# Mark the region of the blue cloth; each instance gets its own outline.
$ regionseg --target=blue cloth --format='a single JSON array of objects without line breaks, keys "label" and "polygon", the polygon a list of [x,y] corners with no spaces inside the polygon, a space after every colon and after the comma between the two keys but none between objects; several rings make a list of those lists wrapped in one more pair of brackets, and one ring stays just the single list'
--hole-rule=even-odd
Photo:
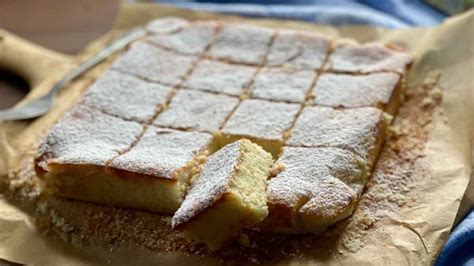
[{"label": "blue cloth", "polygon": [[180,0],[171,1],[167,0],[155,0],[158,2],[164,3],[199,11],[207,11],[242,15],[254,17],[269,17],[300,20],[318,23],[337,25],[358,24],[379,26],[389,28],[400,28],[414,26],[431,26],[436,25],[443,21],[444,15],[419,1],[387,0],[294,0],[287,1],[271,0],[246,0],[242,1],[222,0],[221,1],[211,0],[204,1]]},{"label": "blue cloth", "polygon": [[[205,1],[181,0],[170,1],[164,0],[156,0],[154,1],[199,11],[206,11],[249,16],[254,17],[268,17],[301,20],[310,22],[337,25],[358,24],[379,26],[389,28],[401,28],[415,26],[433,26],[442,22],[446,16],[419,1],[399,0],[294,0],[287,1],[275,0],[246,0],[242,1],[222,0],[209,0]],[[435,266],[454,265],[474,265],[474,209],[470,214],[460,223],[450,236],[437,261]]]}]

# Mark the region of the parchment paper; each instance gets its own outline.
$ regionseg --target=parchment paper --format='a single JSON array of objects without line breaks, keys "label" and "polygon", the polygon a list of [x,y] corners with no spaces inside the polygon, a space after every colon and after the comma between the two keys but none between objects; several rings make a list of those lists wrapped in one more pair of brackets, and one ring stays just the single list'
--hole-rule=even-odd
[{"label": "parchment paper", "polygon": [[[290,254],[275,256],[278,260],[262,262],[356,264],[432,264],[437,256],[450,231],[469,180],[471,168],[471,147],[468,142],[473,135],[472,125],[474,114],[473,106],[474,72],[474,12],[469,12],[449,19],[438,27],[430,29],[418,29],[389,30],[366,27],[332,27],[277,20],[255,20],[186,11],[167,7],[140,4],[123,6],[114,30],[122,30],[144,23],[153,18],[172,15],[188,18],[213,18],[238,20],[275,27],[305,29],[334,36],[353,38],[362,42],[371,41],[391,42],[414,54],[415,60],[407,78],[407,104],[412,106],[402,108],[400,116],[417,117],[410,120],[401,120],[394,129],[394,145],[404,140],[404,130],[417,131],[422,141],[413,140],[414,146],[401,146],[400,154],[408,153],[405,149],[419,150],[423,152],[422,158],[409,158],[412,169],[406,170],[403,182],[381,179],[375,174],[357,210],[352,218],[338,225],[322,238],[321,243],[338,234],[337,245],[327,247],[309,244],[304,251],[295,256]],[[36,229],[31,214],[35,212],[20,198],[0,197],[0,258],[15,262],[42,265],[87,264],[108,263],[119,264],[168,262],[181,263],[209,262],[208,257],[183,256],[180,252],[152,252],[136,249],[103,250],[95,247],[78,248],[64,242],[53,234],[45,236]],[[30,123],[20,122],[0,125],[0,175],[4,176],[11,170],[30,171],[21,161],[44,133],[80,96],[87,87],[110,63],[111,59],[84,75],[62,92],[52,111],[45,116]],[[75,63],[99,50],[115,34],[111,33],[92,44],[76,59]],[[51,77],[40,86],[39,90],[47,91],[52,83],[72,66],[51,70]],[[429,99],[441,100],[432,91],[442,90],[442,101],[435,106],[418,97],[422,94]],[[17,187],[11,183],[4,191],[25,189],[25,180],[20,180]],[[411,114],[411,109],[424,111],[424,107],[428,111]],[[404,184],[402,188],[389,184]],[[400,149],[392,146],[392,152]],[[377,205],[370,202],[386,202]],[[395,194],[390,190],[403,191]],[[396,163],[386,168],[397,167]],[[387,174],[380,170],[378,175]],[[410,121],[415,124],[403,124]],[[399,164],[406,166],[406,161]],[[374,199],[379,194],[381,199]]]}]

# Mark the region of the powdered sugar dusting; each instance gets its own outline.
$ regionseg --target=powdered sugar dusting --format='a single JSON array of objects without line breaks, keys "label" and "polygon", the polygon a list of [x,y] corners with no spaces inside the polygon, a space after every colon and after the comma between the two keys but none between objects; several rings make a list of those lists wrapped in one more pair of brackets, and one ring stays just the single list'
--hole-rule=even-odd
[{"label": "powdered sugar dusting", "polygon": [[136,75],[146,80],[167,84],[174,85],[181,83],[183,79],[198,58],[190,56],[184,56],[178,55],[143,42],[138,42],[133,44],[129,50],[112,64],[111,68]]},{"label": "powdered sugar dusting", "polygon": [[158,105],[164,105],[171,95],[172,90],[171,87],[153,83],[149,83],[135,77],[109,70],[103,73],[99,79],[90,87],[83,97],[81,103],[101,110],[109,114],[131,120],[142,122],[147,122],[154,116]]},{"label": "powdered sugar dusting", "polygon": [[140,124],[123,120],[115,117],[104,114],[90,107],[79,104],[69,112],[57,123],[53,127],[49,132],[46,138],[39,148],[38,152],[39,164],[46,163],[75,164],[87,164],[103,166],[111,159],[116,156],[123,150],[127,149],[137,138],[140,134],[143,128]]},{"label": "powdered sugar dusting", "polygon": [[311,87],[312,82],[315,76],[315,72],[308,70],[298,70],[287,68],[263,68],[256,77],[255,81],[251,87],[252,92],[251,95],[253,97],[271,100],[301,103],[305,101],[305,95]]},{"label": "powdered sugar dusting", "polygon": [[227,122],[222,131],[226,134],[233,135],[241,135],[271,140],[280,140],[283,138],[283,134],[292,124],[299,110],[300,106],[296,104],[279,103],[253,99],[249,99],[242,102],[241,104]]},{"label": "powdered sugar dusting", "polygon": [[319,69],[322,68],[325,58],[329,51],[330,41],[327,37],[309,33],[287,30],[283,30],[278,33],[267,59],[267,64],[271,66],[284,65],[290,65],[299,68]]},{"label": "powdered sugar dusting", "polygon": [[196,22],[189,25],[174,33],[163,35],[164,34],[156,35],[152,35],[145,40],[150,42],[174,51],[178,53],[190,55],[199,55],[204,52],[205,48],[209,45],[216,30],[217,24],[213,22]]},{"label": "powdered sugar dusting", "polygon": [[268,50],[271,39],[274,32],[267,28],[248,25],[226,24],[225,25],[218,34],[215,42],[209,50],[209,55],[213,58],[231,61],[231,62],[236,63],[252,64],[259,65],[263,63]]},{"label": "powdered sugar dusting", "polygon": [[404,73],[408,64],[410,64],[412,60],[411,56],[406,53],[397,51],[389,48],[379,43],[369,43],[361,45],[353,41],[347,40],[337,42],[335,50],[331,55],[329,59],[329,69],[334,71],[366,73],[380,71],[391,71],[400,73]]},{"label": "powdered sugar dusting", "polygon": [[241,65],[229,64],[215,61],[203,60],[197,66],[186,82],[185,87],[191,89],[207,91],[219,93],[223,93],[237,96],[241,94],[245,88],[249,85],[256,71],[255,67]]},{"label": "powdered sugar dusting", "polygon": [[149,125],[142,137],[134,147],[126,153],[115,158],[109,165],[114,168],[157,177],[172,179],[177,178],[174,174],[175,171],[185,166],[199,153],[206,149],[212,138],[211,134],[194,132],[185,132],[167,129],[157,128]]},{"label": "powdered sugar dusting", "polygon": [[159,115],[154,124],[165,127],[169,127],[183,129],[188,129],[204,131],[214,131],[218,129],[224,121],[227,116],[238,103],[238,98],[224,95],[213,94],[199,91],[189,90],[180,90],[172,100],[169,108]]},{"label": "powdered sugar dusting", "polygon": [[375,158],[368,158],[374,148],[378,137],[380,137],[379,126],[383,118],[383,113],[381,110],[371,107],[339,110],[327,107],[306,107],[298,118],[289,138],[287,144],[291,146],[319,147],[323,146],[344,148],[352,151],[366,159],[371,160]]},{"label": "powdered sugar dusting", "polygon": [[335,107],[344,107],[385,106],[389,103],[391,96],[401,79],[400,75],[393,73],[377,73],[366,75],[355,75],[339,74],[325,73],[319,78],[316,86],[312,93],[315,98],[313,104]]},{"label": "powdered sugar dusting", "polygon": [[238,165],[241,152],[240,149],[241,145],[240,140],[224,147],[209,157],[204,166],[197,181],[192,185],[182,205],[176,212],[172,220],[172,227],[174,228],[182,224],[187,222],[201,212],[212,206],[217,201],[222,198],[223,194],[229,191],[228,181],[234,173],[235,169]]},{"label": "powdered sugar dusting", "polygon": [[190,23],[186,20],[178,17],[164,17],[166,18],[162,18],[154,20],[153,20],[147,24],[146,28],[149,33],[154,34],[165,34],[175,32],[188,25]]}]

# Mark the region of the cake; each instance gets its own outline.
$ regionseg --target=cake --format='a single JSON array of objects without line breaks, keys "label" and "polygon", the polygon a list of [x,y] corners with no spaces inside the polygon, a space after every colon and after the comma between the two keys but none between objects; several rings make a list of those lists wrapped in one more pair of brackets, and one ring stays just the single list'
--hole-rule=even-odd
[{"label": "cake", "polygon": [[245,139],[242,139],[224,147],[208,158],[200,174],[192,185],[181,207],[177,210],[172,219],[172,228],[183,231],[187,238],[204,242],[212,249],[220,248],[226,241],[238,235],[242,228],[253,226],[263,220],[268,214],[265,190],[269,173],[273,162],[271,155],[258,146]]},{"label": "cake", "polygon": [[191,90],[179,90],[172,100],[168,108],[158,116],[154,123],[156,125],[164,127],[187,130],[193,130],[210,132],[217,131],[226,118],[238,103],[239,102],[238,98],[229,96]]},{"label": "cake", "polygon": [[35,163],[35,169],[39,177],[43,179],[49,192],[60,196],[116,206],[137,208],[162,213],[172,213],[178,208],[184,197],[189,180],[198,170],[199,163],[207,154],[212,138],[211,134],[192,132],[182,132],[148,126],[145,130],[142,125],[104,114],[87,106],[78,105],[51,129],[46,139],[40,146]]},{"label": "cake", "polygon": [[285,147],[280,157],[276,163],[283,167],[283,171],[269,181],[267,192],[269,211],[269,216],[261,225],[262,229],[280,233],[300,234],[305,233],[320,233],[330,225],[349,216],[352,212],[365,184],[368,175],[367,168],[367,162],[363,159],[349,151],[337,148],[319,148]]},{"label": "cake", "polygon": [[269,100],[299,103],[303,103],[306,99],[307,92],[312,88],[313,82],[316,76],[315,72],[311,70],[300,70],[288,68],[278,68],[263,68],[256,77],[254,82],[251,87],[251,97]]},{"label": "cake", "polygon": [[200,61],[186,83],[185,88],[189,89],[206,91],[211,92],[236,96],[240,96],[251,82],[256,72],[256,68],[251,66],[245,66],[207,60]]},{"label": "cake", "polygon": [[401,74],[405,73],[408,66],[412,60],[411,56],[392,47],[377,43],[358,44],[357,42],[350,40],[343,40],[337,42],[335,46],[334,51],[330,56],[327,68],[332,71],[340,72],[361,73],[366,73],[386,71],[399,73]]},{"label": "cake", "polygon": [[313,104],[323,106],[348,108],[367,107],[369,106],[376,107],[392,115],[396,114],[402,92],[402,85],[401,76],[396,73],[384,72],[386,73],[375,73],[364,75],[354,75],[344,74],[324,73],[319,78],[316,86],[312,92],[313,100]]},{"label": "cake", "polygon": [[305,108],[297,119],[295,124],[286,143],[288,146],[305,147],[336,147],[349,150],[367,160],[371,166],[375,163],[381,147],[384,141],[388,124],[387,118],[382,111],[376,108],[370,107],[347,109],[336,109],[328,107],[322,107],[317,106]]},{"label": "cake", "polygon": [[102,74],[100,78],[92,85],[84,95],[81,101],[82,104],[90,106],[100,110],[105,113],[125,119],[141,122],[148,122],[153,119],[156,112],[164,109],[165,105],[172,95],[172,87],[156,83],[151,83],[135,77],[112,70],[108,70]]},{"label": "cake", "polygon": [[190,71],[197,59],[196,57],[179,55],[144,42],[138,42],[131,45],[130,49],[125,54],[120,57],[112,64],[111,68],[121,72],[131,74],[148,81],[169,85],[177,85],[181,83],[186,75]]},{"label": "cake", "polygon": [[291,66],[300,69],[321,69],[328,54],[331,46],[331,41],[329,38],[319,35],[300,31],[284,30],[280,30],[277,35],[271,48],[267,61],[267,65],[272,66]]},{"label": "cake", "polygon": [[233,63],[237,63],[255,65],[260,65],[264,63],[265,57],[269,50],[274,31],[267,28],[255,26],[234,24],[229,23],[223,26],[219,33],[217,35],[216,40],[209,50],[209,56],[214,59],[227,61]]},{"label": "cake", "polygon": [[267,101],[254,99],[249,99],[243,101],[237,108],[225,124],[219,135],[218,141],[222,147],[241,138],[247,138],[261,146],[275,157],[278,155],[283,144],[284,134],[292,125],[300,108],[298,104],[293,104]]}]

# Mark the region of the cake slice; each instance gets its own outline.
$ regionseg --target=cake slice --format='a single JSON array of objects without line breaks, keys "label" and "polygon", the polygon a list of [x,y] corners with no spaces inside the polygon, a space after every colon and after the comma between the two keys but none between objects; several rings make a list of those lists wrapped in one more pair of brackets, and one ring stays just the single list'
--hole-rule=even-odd
[{"label": "cake slice", "polygon": [[374,165],[385,138],[389,118],[380,110],[376,108],[370,107],[347,109],[337,109],[326,107],[306,107],[299,116],[294,126],[286,143],[288,146],[305,147],[336,147],[349,150],[365,159],[369,162],[370,166]]},{"label": "cake slice", "polygon": [[367,180],[367,161],[349,151],[337,148],[315,148],[285,147],[280,158],[276,164],[284,169],[280,173],[269,181],[267,192],[269,215],[260,228],[274,232],[295,234],[304,233],[320,233],[332,224],[349,216],[353,211],[359,195],[361,194]]},{"label": "cake slice", "polygon": [[380,109],[392,115],[396,113],[399,105],[402,92],[402,80],[400,75],[395,73],[376,73],[364,75],[352,75],[342,74],[324,73],[319,78],[315,88],[312,93],[314,104],[323,106],[351,108],[372,106]]},{"label": "cake slice", "polygon": [[238,65],[215,61],[205,60],[199,62],[185,84],[185,88],[190,89],[226,94],[236,96],[240,96],[251,82],[252,79],[256,71],[256,68],[251,66]]},{"label": "cake slice", "polygon": [[329,58],[327,68],[333,71],[339,72],[362,73],[366,73],[386,71],[395,72],[402,74],[406,72],[408,65],[412,62],[412,58],[409,54],[396,50],[389,46],[378,43],[359,44],[352,40],[344,40],[336,43],[334,50]]},{"label": "cake slice", "polygon": [[314,70],[322,68],[326,57],[329,52],[331,41],[326,37],[305,32],[289,30],[280,30],[278,33],[274,41],[267,59],[267,65],[274,66],[289,65],[297,68],[312,69]]},{"label": "cake slice", "polygon": [[217,24],[213,22],[196,22],[184,27],[177,31],[167,34],[157,34],[149,36],[146,40],[151,43],[178,53],[180,54],[200,56],[212,41],[217,28]]},{"label": "cake slice", "polygon": [[263,220],[268,215],[265,190],[269,173],[272,163],[272,157],[260,147],[245,139],[242,139],[226,146],[209,157],[196,181],[192,185],[181,207],[177,210],[172,219],[172,227],[182,231],[188,239],[204,242],[212,249],[216,249],[220,247],[229,239],[236,236],[242,228],[252,226]]},{"label": "cake slice", "polygon": [[117,72],[112,70],[108,70],[102,74],[100,78],[89,88],[82,98],[81,103],[98,109],[108,114],[130,120],[141,122],[149,122],[154,117],[155,113],[161,111],[166,103],[171,97],[172,91],[171,87],[155,83],[147,82],[136,77]]},{"label": "cake slice", "polygon": [[216,40],[210,48],[209,53],[210,58],[226,61],[233,63],[256,65],[262,65],[265,60],[265,56],[268,52],[272,37],[274,32],[270,29],[262,27],[248,25],[230,24],[230,23],[223,26],[217,35]]},{"label": "cake slice", "polygon": [[256,143],[271,153],[275,157],[277,157],[282,146],[285,133],[292,125],[300,108],[298,104],[293,104],[252,99],[248,99],[243,101],[226,123],[218,136],[218,141],[222,147],[241,138],[246,138]]},{"label": "cake slice", "polygon": [[144,42],[135,42],[126,53],[117,59],[111,66],[111,68],[116,70],[136,76],[148,81],[161,83],[168,85],[177,85],[182,82],[198,58],[194,56],[187,56],[179,55]]},{"label": "cake slice", "polygon": [[209,132],[217,131],[224,122],[227,117],[238,103],[239,99],[235,97],[191,90],[179,90],[171,102],[169,108],[160,114],[155,121],[154,124],[159,126],[185,130],[193,130]]},{"label": "cake slice", "polygon": [[251,97],[269,100],[289,102],[302,103],[306,100],[306,94],[311,88],[314,79],[317,74],[311,70],[297,70],[289,68],[263,68],[256,77],[251,89]]}]

